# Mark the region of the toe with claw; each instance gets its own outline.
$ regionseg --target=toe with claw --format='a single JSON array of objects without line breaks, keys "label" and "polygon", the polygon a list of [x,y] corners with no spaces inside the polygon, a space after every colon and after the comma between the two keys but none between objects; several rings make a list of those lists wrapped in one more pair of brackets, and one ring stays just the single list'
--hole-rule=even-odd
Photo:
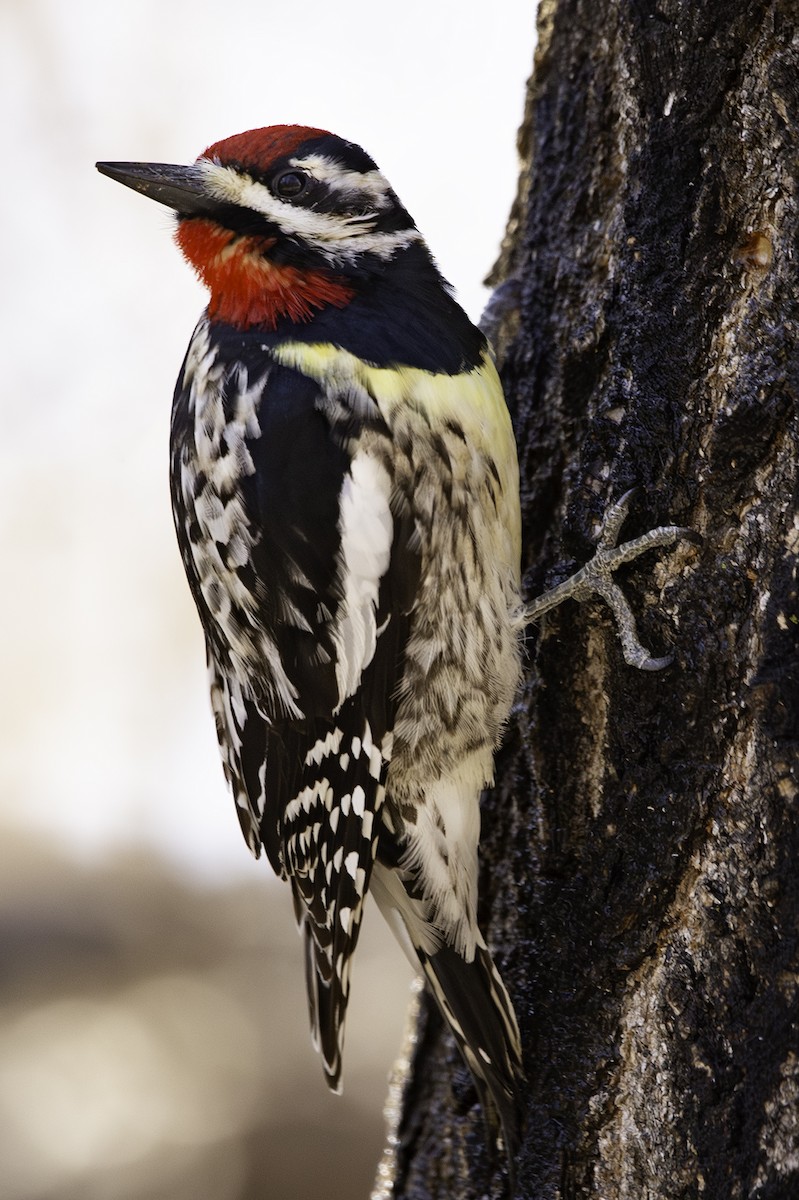
[{"label": "toe with claw", "polygon": [[536,621],[545,613],[570,598],[582,603],[594,595],[600,596],[610,607],[615,617],[625,661],[630,665],[643,670],[657,671],[672,663],[673,655],[657,658],[650,655],[638,638],[635,621],[631,608],[619,585],[613,580],[613,574],[619,566],[633,560],[649,549],[668,546],[683,538],[701,544],[701,537],[692,530],[678,526],[660,526],[633,540],[617,545],[618,537],[636,489],[631,489],[607,510],[594,556],[586,565],[565,581],[527,605],[524,614],[525,623]]}]

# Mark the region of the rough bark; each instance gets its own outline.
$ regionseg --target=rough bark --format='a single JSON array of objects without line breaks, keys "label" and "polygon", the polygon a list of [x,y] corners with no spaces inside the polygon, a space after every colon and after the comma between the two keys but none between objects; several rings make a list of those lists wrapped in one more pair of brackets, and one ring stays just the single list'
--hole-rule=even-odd
[{"label": "rough bark", "polygon": [[[702,533],[705,545],[648,555],[625,569],[624,585],[650,650],[675,653],[674,665],[656,676],[625,667],[608,612],[598,603],[563,606],[530,633],[524,694],[497,761],[497,781],[483,814],[482,919],[518,1008],[528,1072],[525,1143],[517,1165],[517,1200],[595,1196],[604,1200],[799,1196],[799,882],[797,564],[799,525],[797,486],[799,13],[795,0],[541,0],[537,54],[521,136],[522,180],[494,283],[509,280],[498,344],[520,451],[527,593],[534,596],[588,557],[604,508],[630,486],[642,489],[624,533],[631,537],[658,523],[683,523]],[[506,1196],[502,1163],[489,1152],[473,1086],[430,1004],[423,998],[397,1133],[380,1194],[408,1200]]]}]

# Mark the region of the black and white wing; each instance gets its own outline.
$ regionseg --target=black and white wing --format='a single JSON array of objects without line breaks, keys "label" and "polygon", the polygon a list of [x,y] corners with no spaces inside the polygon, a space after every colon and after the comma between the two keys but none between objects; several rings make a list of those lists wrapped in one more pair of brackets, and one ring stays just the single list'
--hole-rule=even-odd
[{"label": "black and white wing", "polygon": [[172,478],[175,519],[185,566],[206,635],[214,712],[224,764],[245,838],[256,855],[262,843],[275,870],[291,881],[297,915],[304,932],[309,1000],[313,1030],[331,1087],[338,1088],[350,966],[376,851],[399,680],[419,570],[411,517],[398,509],[387,457],[369,451],[360,435],[380,414],[356,418],[307,377],[276,363],[249,374],[243,365],[215,368],[208,330],[199,326],[177,390],[173,421]]}]

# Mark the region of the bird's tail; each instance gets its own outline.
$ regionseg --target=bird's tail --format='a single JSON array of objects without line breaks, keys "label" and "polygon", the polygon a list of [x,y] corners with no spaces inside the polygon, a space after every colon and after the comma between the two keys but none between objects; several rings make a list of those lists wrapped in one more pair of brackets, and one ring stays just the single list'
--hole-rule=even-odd
[{"label": "bird's tail", "polygon": [[522,1076],[521,1046],[517,1020],[507,990],[487,948],[481,938],[472,961],[468,962],[449,946],[443,945],[431,955],[417,951],[428,984],[472,1074],[484,1109],[488,1097],[500,1119],[507,1156],[512,1165],[520,1143],[519,1087]]},{"label": "bird's tail", "polygon": [[469,960],[445,942],[426,920],[424,902],[409,895],[397,871],[384,867],[378,859],[372,881],[372,892],[383,914],[412,962],[420,964],[435,1000],[458,1045],[475,1082],[484,1109],[488,1114],[491,1105],[499,1117],[511,1174],[515,1156],[521,1141],[519,1089],[523,1078],[520,1035],[512,1002],[482,936],[477,931],[474,957]]}]

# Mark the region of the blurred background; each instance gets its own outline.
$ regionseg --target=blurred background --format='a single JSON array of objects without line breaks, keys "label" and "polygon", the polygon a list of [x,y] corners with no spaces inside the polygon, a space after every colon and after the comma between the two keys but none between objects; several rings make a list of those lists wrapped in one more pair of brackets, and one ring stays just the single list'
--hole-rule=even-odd
[{"label": "blurred background", "polygon": [[401,5],[230,0],[222,6],[177,0],[0,0],[0,77],[5,171],[0,196],[5,265],[0,296],[4,354],[0,451],[1,622],[0,657],[0,1196],[5,1200],[238,1200],[366,1199],[383,1143],[386,1078],[400,1048],[411,972],[376,912],[369,911],[354,971],[342,1098],[329,1096],[308,1035],[301,955],[287,890],[245,849],[219,764],[207,695],[201,635],[174,544],[167,485],[169,411],[174,379],[205,296],[171,244],[170,214],[95,173],[95,159],[190,162],[212,141],[257,125],[294,122],[326,127],[365,146],[391,180],[474,319],[486,300],[480,282],[496,255],[516,183],[515,141],[534,44],[534,1],[407,0]]}]

